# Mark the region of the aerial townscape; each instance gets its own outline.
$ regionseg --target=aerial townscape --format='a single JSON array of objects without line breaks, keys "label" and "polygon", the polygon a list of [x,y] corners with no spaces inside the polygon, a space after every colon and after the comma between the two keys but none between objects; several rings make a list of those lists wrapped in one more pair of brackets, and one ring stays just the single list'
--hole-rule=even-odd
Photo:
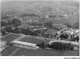
[{"label": "aerial townscape", "polygon": [[0,36],[1,40],[0,41],[0,48],[1,56],[78,56],[79,54],[79,31],[80,33],[79,24],[79,4],[78,2],[70,1],[39,1],[4,1],[6,2],[2,2],[1,7],[1,26],[0,31],[1,29]]}]

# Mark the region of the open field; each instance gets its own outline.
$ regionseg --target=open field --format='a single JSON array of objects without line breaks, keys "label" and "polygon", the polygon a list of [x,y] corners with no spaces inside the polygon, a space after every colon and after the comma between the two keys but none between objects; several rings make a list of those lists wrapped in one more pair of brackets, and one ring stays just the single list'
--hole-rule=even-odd
[{"label": "open field", "polygon": [[2,40],[9,42],[19,37],[20,36],[22,35],[20,35],[12,34],[11,32],[11,34],[1,39]]},{"label": "open field", "polygon": [[52,50],[48,50],[42,49],[44,50],[40,49],[35,50],[25,49],[22,48],[18,51],[17,52],[15,55],[18,56],[22,56],[20,55],[27,56],[78,56],[79,52],[78,54],[78,51],[60,51]]},{"label": "open field", "polygon": [[[79,52],[77,51],[59,51],[47,49],[36,49],[38,50],[30,49],[20,48],[13,46],[12,46],[7,49],[5,50],[7,51],[2,52],[2,56],[10,56],[8,55],[15,56],[78,56]],[[15,52],[15,53],[14,54],[14,52]]]},{"label": "open field", "polygon": [[18,48],[14,46],[11,46],[9,47],[4,51],[1,52],[1,55],[4,56],[8,56]]},{"label": "open field", "polygon": [[29,37],[27,36],[23,38],[19,41],[27,42],[31,43],[38,44],[44,41],[35,37]]}]

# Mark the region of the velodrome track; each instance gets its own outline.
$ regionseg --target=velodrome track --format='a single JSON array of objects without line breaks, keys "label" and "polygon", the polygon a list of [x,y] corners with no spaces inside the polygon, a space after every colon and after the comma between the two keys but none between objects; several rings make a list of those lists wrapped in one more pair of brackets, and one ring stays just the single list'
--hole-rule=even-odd
[{"label": "velodrome track", "polygon": [[[80,51],[58,51],[50,49],[27,49],[14,46],[10,46],[10,47],[5,50],[6,51],[1,52],[1,55],[4,56],[78,56],[79,52]],[[6,41],[9,42],[10,42],[14,40],[17,40],[25,42],[36,43],[34,44],[40,43],[44,40],[43,39],[30,36],[26,35],[18,34],[11,33],[11,34],[1,39]]]}]

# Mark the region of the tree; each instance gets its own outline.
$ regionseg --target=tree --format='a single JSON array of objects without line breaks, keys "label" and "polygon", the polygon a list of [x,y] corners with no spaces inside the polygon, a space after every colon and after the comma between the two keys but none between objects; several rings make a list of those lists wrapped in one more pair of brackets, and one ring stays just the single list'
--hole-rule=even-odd
[{"label": "tree", "polygon": [[54,27],[53,26],[51,21],[48,22],[44,24],[44,25],[50,28]]},{"label": "tree", "polygon": [[12,32],[12,28],[14,27],[11,26],[7,26],[6,29],[7,32]]},{"label": "tree", "polygon": [[13,25],[16,27],[20,25],[21,25],[21,21],[19,19],[15,18],[11,21],[8,21],[8,24]]},{"label": "tree", "polygon": [[72,27],[73,26],[68,23],[64,24],[69,28],[70,28]]},{"label": "tree", "polygon": [[56,27],[53,27],[53,29],[59,31],[60,29]]},{"label": "tree", "polygon": [[1,26],[6,26],[8,24],[4,21],[1,21]]},{"label": "tree", "polygon": [[79,28],[79,22],[78,22],[74,24],[73,27],[75,28]]},{"label": "tree", "polygon": [[30,31],[32,30],[26,29],[22,29],[22,31],[20,31],[24,34],[27,35],[37,36],[38,34],[34,32]]},{"label": "tree", "polygon": [[6,31],[5,30],[1,30],[2,35],[5,35],[6,33]]},{"label": "tree", "polygon": [[7,16],[2,16],[1,19],[9,19],[11,17]]}]

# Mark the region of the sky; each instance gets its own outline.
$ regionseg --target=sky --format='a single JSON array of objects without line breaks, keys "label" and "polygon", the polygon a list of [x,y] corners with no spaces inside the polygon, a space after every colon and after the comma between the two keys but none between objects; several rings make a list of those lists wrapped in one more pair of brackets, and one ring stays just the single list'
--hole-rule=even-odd
[{"label": "sky", "polygon": [[12,1],[71,1],[80,2],[80,0],[0,0],[0,4],[5,2]]}]

